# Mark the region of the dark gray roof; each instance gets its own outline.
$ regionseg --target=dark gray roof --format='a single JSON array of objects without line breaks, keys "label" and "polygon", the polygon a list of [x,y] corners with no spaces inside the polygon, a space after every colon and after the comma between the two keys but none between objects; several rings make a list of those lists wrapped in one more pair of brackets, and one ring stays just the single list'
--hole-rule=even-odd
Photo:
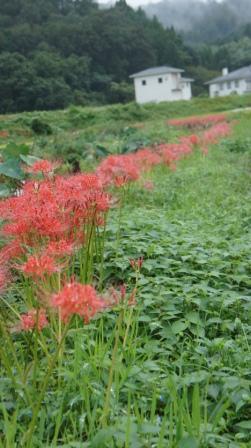
[{"label": "dark gray roof", "polygon": [[249,79],[251,76],[251,65],[250,65],[248,66],[247,66],[237,70],[231,72],[226,75],[217,77],[205,83],[206,84],[212,84],[220,82],[235,80],[240,79]]},{"label": "dark gray roof", "polygon": [[159,75],[167,73],[173,73],[184,72],[184,70],[182,69],[178,69],[173,67],[167,66],[162,66],[158,67],[153,67],[139,72],[131,75],[130,78],[144,77],[146,76]]}]

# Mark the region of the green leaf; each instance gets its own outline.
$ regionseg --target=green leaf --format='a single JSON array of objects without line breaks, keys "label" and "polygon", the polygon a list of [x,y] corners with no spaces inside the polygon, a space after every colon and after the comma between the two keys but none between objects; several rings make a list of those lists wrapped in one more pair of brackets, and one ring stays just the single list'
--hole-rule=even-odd
[{"label": "green leaf", "polygon": [[194,438],[189,436],[184,438],[178,443],[178,448],[198,448],[199,446],[198,441]]},{"label": "green leaf", "polygon": [[14,159],[8,159],[7,161],[1,164],[0,165],[0,175],[4,175],[4,176],[12,178],[17,180],[21,180],[24,178],[24,174],[20,167],[19,162],[18,160]]},{"label": "green leaf", "polygon": [[251,430],[251,420],[246,420],[248,421],[241,421],[241,422],[236,424],[236,426],[237,426],[242,429],[249,430]]},{"label": "green leaf", "polygon": [[3,159],[6,160],[19,158],[21,155],[22,154],[28,154],[29,152],[29,146],[28,146],[24,144],[18,145],[14,143],[9,143],[4,149],[2,153]]},{"label": "green leaf", "polygon": [[8,197],[11,193],[11,189],[6,185],[4,184],[0,184],[0,198]]},{"label": "green leaf", "polygon": [[105,157],[109,155],[110,153],[107,149],[107,148],[101,145],[97,145],[96,149],[95,153],[96,151],[96,156],[103,157]]},{"label": "green leaf", "polygon": [[43,160],[39,158],[34,156],[28,155],[27,156],[22,154],[20,156],[21,160],[27,164],[29,166],[31,166],[36,162],[40,160]]},{"label": "green leaf", "polygon": [[194,312],[190,312],[185,315],[185,318],[190,322],[194,324],[201,325],[202,325],[202,323],[200,319],[199,313]]},{"label": "green leaf", "polygon": [[188,327],[188,323],[183,320],[179,320],[175,322],[174,322],[171,327],[174,334],[177,334],[182,332]]},{"label": "green leaf", "polygon": [[112,436],[114,435],[115,431],[116,430],[112,427],[106,429],[102,429],[98,432],[90,443],[90,447],[93,448],[101,448],[107,446],[106,444],[107,442],[111,442]]}]

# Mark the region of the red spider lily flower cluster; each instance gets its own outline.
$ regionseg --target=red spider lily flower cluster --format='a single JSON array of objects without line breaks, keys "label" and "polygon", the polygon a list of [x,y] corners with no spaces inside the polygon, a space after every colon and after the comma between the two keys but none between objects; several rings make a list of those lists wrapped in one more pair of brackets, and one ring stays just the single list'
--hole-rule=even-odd
[{"label": "red spider lily flower cluster", "polygon": [[138,180],[140,173],[139,169],[135,163],[132,155],[113,155],[109,156],[101,162],[96,172],[99,177],[102,181],[102,185],[106,186],[114,183],[116,185],[121,186],[129,182]]},{"label": "red spider lily flower cluster", "polygon": [[151,148],[143,148],[132,154],[124,155],[110,156],[106,159],[104,159],[98,167],[96,173],[100,178],[104,186],[115,185],[113,186],[120,187],[131,182],[138,180],[143,173],[150,170],[157,165],[166,164],[172,168],[175,162],[185,155],[191,153],[193,149],[193,143],[190,141],[173,144],[164,144],[156,145]]},{"label": "red spider lily flower cluster", "polygon": [[219,139],[228,135],[231,131],[231,127],[226,121],[226,115],[222,114],[217,115],[211,115],[203,117],[192,117],[181,120],[170,120],[169,123],[176,126],[183,126],[187,128],[196,128],[204,131],[200,135],[194,134],[181,137],[178,143],[171,143],[155,145],[151,147],[141,149],[133,153],[122,155],[110,156],[103,160],[98,167],[96,172],[104,186],[108,186],[112,185],[118,187],[124,186],[126,184],[138,180],[143,173],[151,170],[154,166],[164,164],[168,165],[173,171],[176,167],[176,162],[185,156],[191,154],[194,148],[201,147],[203,153],[207,153],[208,145],[217,143]]},{"label": "red spider lily flower cluster", "polygon": [[136,304],[136,294],[137,290],[135,287],[128,295],[127,292],[127,286],[123,283],[119,288],[118,290],[113,287],[109,288],[109,289],[106,294],[105,299],[105,304],[106,308],[111,308],[115,306],[117,306],[121,304],[124,305],[132,306]]},{"label": "red spider lily flower cluster", "polygon": [[182,119],[176,119],[168,120],[168,122],[167,122],[170,126],[181,127],[189,129],[204,129],[208,128],[213,125],[219,123],[224,122],[228,119],[227,118],[225,114],[212,114],[214,115],[200,116],[195,116]]},{"label": "red spider lily flower cluster", "polygon": [[207,145],[208,144],[216,144],[219,140],[220,139],[228,136],[231,132],[231,126],[226,122],[222,122],[224,123],[217,124],[213,126],[208,130],[203,133],[203,143]]},{"label": "red spider lily flower cluster", "polygon": [[129,260],[131,267],[135,270],[140,270],[142,267],[144,259],[144,257],[140,257],[137,259],[131,259]]},{"label": "red spider lily flower cluster", "polygon": [[46,276],[60,271],[60,267],[55,264],[55,260],[50,256],[45,254],[40,255],[42,256],[30,256],[24,264],[20,266],[17,266],[23,273],[30,276],[34,278],[38,277],[42,278]]},{"label": "red spider lily flower cluster", "polygon": [[59,167],[59,162],[53,162],[46,160],[37,160],[31,167],[27,167],[26,170],[26,172],[33,174],[41,173],[45,175],[47,175],[54,172],[55,169]]},{"label": "red spider lily flower cluster", "polygon": [[[88,247],[90,235],[96,232],[98,227],[104,224],[106,215],[111,205],[111,197],[105,191],[99,178],[95,173],[73,175],[66,177],[53,175],[53,165],[46,161],[33,165],[33,171],[51,175],[39,180],[28,180],[23,186],[18,195],[0,201],[0,217],[4,223],[0,232],[7,238],[6,245],[0,250],[0,260],[5,268],[13,267],[32,279],[34,286],[34,301],[39,308],[41,297],[43,305],[60,308],[62,318],[67,321],[73,313],[81,315],[86,323],[99,310],[104,308],[103,302],[96,294],[95,290],[90,286],[73,283],[62,286],[67,279],[65,271],[59,276],[60,271],[69,266],[72,254],[84,246]],[[35,310],[31,310],[21,318],[22,324],[20,328],[26,331],[34,327],[35,317],[38,317],[38,330],[45,326],[44,311],[39,312],[39,315],[34,317]],[[58,295],[54,295],[52,303],[48,299],[48,294],[52,294],[56,287],[60,291]],[[0,286],[6,282],[4,274],[0,280]],[[50,279],[53,275],[57,275],[56,280]]]},{"label": "red spider lily flower cluster", "polygon": [[82,174],[65,178],[60,176],[40,181],[29,181],[24,185],[20,195],[1,201],[0,206],[0,218],[6,221],[1,232],[6,236],[12,238],[11,242],[0,252],[0,258],[7,260],[16,256],[36,252],[36,261],[32,257],[23,269],[27,274],[32,263],[35,270],[35,264],[42,266],[50,266],[49,271],[53,271],[51,262],[47,257],[69,255],[78,244],[82,245],[85,239],[85,226],[91,222],[95,226],[101,225],[105,214],[110,206],[110,198],[104,191],[96,174]]},{"label": "red spider lily flower cluster", "polygon": [[61,291],[57,294],[53,295],[52,300],[52,306],[59,309],[62,318],[66,323],[70,319],[72,315],[77,315],[83,318],[84,322],[88,323],[90,319],[105,308],[105,304],[104,300],[99,297],[96,292],[94,288],[90,285],[83,285],[79,283],[75,282],[70,282],[65,285]]},{"label": "red spider lily flower cluster", "polygon": [[20,317],[20,329],[23,331],[27,332],[31,330],[38,329],[36,330],[40,331],[49,324],[48,323],[48,322],[45,309],[41,308],[42,309],[30,309],[26,314],[22,314]]}]

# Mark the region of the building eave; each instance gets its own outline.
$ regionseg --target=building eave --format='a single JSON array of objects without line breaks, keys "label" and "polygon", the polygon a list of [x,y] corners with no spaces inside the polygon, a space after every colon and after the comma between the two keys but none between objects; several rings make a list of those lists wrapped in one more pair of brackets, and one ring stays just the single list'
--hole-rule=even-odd
[{"label": "building eave", "polygon": [[[129,78],[133,79],[138,78],[142,78],[156,76],[168,74],[173,73],[183,73],[184,71],[184,69],[180,69],[172,67],[168,67],[163,66],[158,68],[158,67],[150,69],[147,69],[137,73],[130,75]],[[151,71],[152,69],[152,73]]]}]

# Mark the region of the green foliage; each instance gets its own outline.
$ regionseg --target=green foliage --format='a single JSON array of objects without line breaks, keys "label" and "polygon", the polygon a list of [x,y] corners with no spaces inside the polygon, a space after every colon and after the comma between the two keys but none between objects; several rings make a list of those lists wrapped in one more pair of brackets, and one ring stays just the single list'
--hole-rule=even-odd
[{"label": "green foliage", "polygon": [[40,135],[51,135],[52,133],[52,129],[50,125],[39,118],[34,118],[31,122],[31,128],[34,133]]},{"label": "green foliage", "polygon": [[20,187],[21,183],[25,178],[25,172],[24,168],[25,164],[30,165],[31,160],[28,154],[30,149],[28,145],[22,144],[17,144],[13,142],[7,144],[3,149],[1,153],[0,174],[0,197],[5,197],[16,191]]},{"label": "green foliage", "polygon": [[251,139],[249,138],[245,138],[243,139],[232,139],[224,141],[221,145],[222,147],[227,149],[231,152],[241,153],[248,152],[250,153],[251,151]]}]

